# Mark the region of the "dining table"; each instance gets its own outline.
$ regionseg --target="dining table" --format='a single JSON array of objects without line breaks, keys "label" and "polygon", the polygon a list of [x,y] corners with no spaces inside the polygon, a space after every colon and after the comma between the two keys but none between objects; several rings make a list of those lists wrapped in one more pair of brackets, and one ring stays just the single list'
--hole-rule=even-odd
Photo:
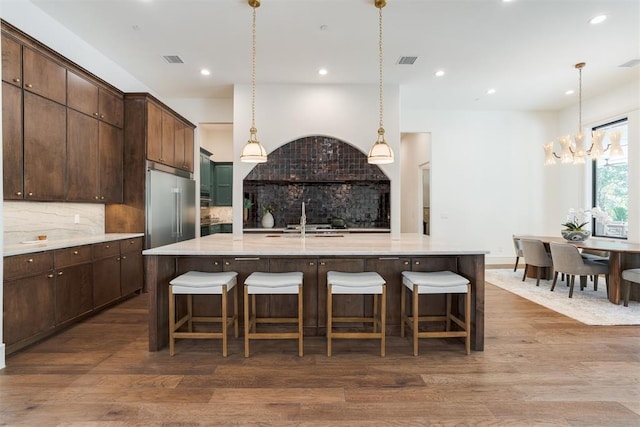
[{"label": "dining table", "polygon": [[640,244],[628,242],[624,240],[601,239],[597,238],[590,238],[584,241],[567,241],[562,237],[556,236],[515,235],[519,239],[531,239],[540,240],[547,246],[551,243],[567,243],[572,244],[581,249],[588,249],[607,252],[609,253],[609,265],[608,296],[610,302],[617,305],[620,304],[622,295],[622,271],[627,269],[640,267]]}]

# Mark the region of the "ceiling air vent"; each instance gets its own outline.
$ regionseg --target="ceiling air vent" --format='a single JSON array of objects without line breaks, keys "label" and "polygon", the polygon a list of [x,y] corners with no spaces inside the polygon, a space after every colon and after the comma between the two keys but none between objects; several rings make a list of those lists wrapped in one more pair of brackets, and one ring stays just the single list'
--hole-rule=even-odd
[{"label": "ceiling air vent", "polygon": [[172,64],[181,64],[185,62],[177,55],[163,55],[163,58],[167,63]]},{"label": "ceiling air vent", "polygon": [[400,57],[397,63],[397,64],[402,65],[413,65],[417,59],[417,56],[404,56]]},{"label": "ceiling air vent", "polygon": [[640,64],[640,59],[634,59],[626,62],[618,66],[621,67],[626,67],[631,68],[636,66]]}]

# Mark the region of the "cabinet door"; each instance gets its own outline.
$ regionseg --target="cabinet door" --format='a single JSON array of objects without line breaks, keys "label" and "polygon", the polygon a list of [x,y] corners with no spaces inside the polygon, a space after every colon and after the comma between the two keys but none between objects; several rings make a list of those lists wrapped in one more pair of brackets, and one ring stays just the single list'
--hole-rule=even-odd
[{"label": "cabinet door", "polygon": [[70,71],[67,73],[67,106],[97,119],[98,117],[98,86],[86,79]]},{"label": "cabinet door", "polygon": [[223,259],[223,271],[234,271],[238,273],[237,282],[240,286],[238,290],[238,297],[240,301],[239,306],[239,319],[243,319],[243,295],[244,289],[242,285],[248,276],[253,272],[269,272],[269,260],[265,258],[255,257],[236,257],[234,258],[227,258]]},{"label": "cabinet door", "polygon": [[66,69],[52,60],[30,48],[23,46],[23,63],[24,83],[23,88],[28,91],[32,92],[61,104],[66,104]]},{"label": "cabinet door", "polygon": [[[3,178],[4,200],[19,200],[23,199],[23,142],[22,119],[22,90],[3,81],[2,86],[2,125],[3,167]],[[3,65],[4,63],[4,49],[3,51]]]},{"label": "cabinet door", "polygon": [[[400,301],[402,281],[402,271],[410,271],[411,267],[411,261],[409,258],[393,257],[379,257],[367,259],[365,263],[365,271],[373,271],[377,272],[383,277],[386,282],[386,305],[387,311],[386,316],[387,328],[389,333],[397,333],[400,323]],[[371,305],[364,307],[368,310],[367,315],[371,314]]]},{"label": "cabinet door", "polygon": [[55,321],[56,325],[64,323],[90,311],[92,308],[92,286],[93,272],[91,263],[86,263],[72,267],[56,270],[55,274],[56,280],[55,307]]},{"label": "cabinet door", "polygon": [[122,203],[123,197],[123,182],[124,178],[123,167],[123,139],[122,130],[106,123],[99,122],[99,131],[99,187],[100,201],[104,203]]},{"label": "cabinet door", "polygon": [[232,206],[232,193],[233,171],[232,163],[216,163],[214,167],[215,175],[214,181],[215,189],[215,206]]},{"label": "cabinet door", "polygon": [[3,309],[3,335],[4,343],[8,346],[32,338],[34,342],[38,335],[52,329],[55,325],[54,305],[55,293],[55,279],[52,271],[21,279],[4,282]]},{"label": "cabinet door", "polygon": [[101,88],[99,91],[99,116],[100,120],[104,121],[118,128],[123,128],[124,106],[122,97]]},{"label": "cabinet door", "polygon": [[93,264],[93,307],[96,308],[106,304],[115,300],[121,296],[120,265],[120,256],[116,256],[107,258],[95,260]]},{"label": "cabinet door", "polygon": [[161,162],[162,160],[162,111],[160,107],[151,102],[147,102],[147,159],[152,161]]},{"label": "cabinet door", "polygon": [[73,201],[95,202],[99,200],[98,173],[99,148],[98,143],[98,120],[68,108],[67,113],[67,158],[66,162],[67,182],[66,200]]},{"label": "cabinet door", "polygon": [[9,38],[3,34],[2,37],[2,43],[1,47],[2,51],[2,80],[15,86],[22,87],[22,46],[17,42]]},{"label": "cabinet door", "polygon": [[211,183],[210,177],[211,177],[209,156],[205,154],[201,153],[200,156],[200,188],[201,192],[205,192],[205,193],[209,194],[210,190],[210,181]]},{"label": "cabinet door", "polygon": [[187,169],[186,161],[185,142],[185,126],[180,120],[175,120],[174,127],[174,151],[175,155],[174,160],[175,166],[181,169]]},{"label": "cabinet door", "polygon": [[174,137],[175,139],[175,119],[171,113],[163,110],[162,113],[162,153],[161,162],[167,165],[175,166]]},{"label": "cabinet door", "polygon": [[[318,302],[318,282],[317,278],[318,268],[316,258],[302,259],[270,258],[269,271],[274,273],[299,271],[303,273],[303,323],[305,335],[309,335],[314,336],[318,334],[317,326]],[[259,315],[261,309],[273,317],[297,317],[297,295],[276,295],[263,298],[264,302],[257,308]]]},{"label": "cabinet door", "polygon": [[121,257],[121,295],[125,296],[133,293],[141,289],[143,285],[143,259],[141,251],[131,252],[123,253]]},{"label": "cabinet door", "polygon": [[190,126],[186,126],[184,130],[184,141],[185,163],[185,169],[190,172],[194,172],[194,131]]},{"label": "cabinet door", "polygon": [[66,107],[41,97],[25,91],[24,96],[24,183],[25,199],[34,200],[60,201],[64,200],[65,192],[66,146]]}]

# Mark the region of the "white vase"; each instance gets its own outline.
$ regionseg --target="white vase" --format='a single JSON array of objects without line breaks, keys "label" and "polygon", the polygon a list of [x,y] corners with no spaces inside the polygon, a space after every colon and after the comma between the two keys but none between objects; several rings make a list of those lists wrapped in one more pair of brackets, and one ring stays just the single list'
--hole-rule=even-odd
[{"label": "white vase", "polygon": [[265,212],[262,218],[261,223],[263,228],[273,228],[274,224],[274,219],[273,215],[269,212]]}]

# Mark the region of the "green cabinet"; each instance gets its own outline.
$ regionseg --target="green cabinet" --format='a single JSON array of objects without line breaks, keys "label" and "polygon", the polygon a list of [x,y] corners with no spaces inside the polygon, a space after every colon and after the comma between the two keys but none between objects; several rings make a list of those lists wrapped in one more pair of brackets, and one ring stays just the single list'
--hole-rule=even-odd
[{"label": "green cabinet", "polygon": [[230,162],[226,163],[221,162],[219,163],[215,163],[214,170],[214,180],[213,184],[214,192],[213,197],[215,206],[232,206],[232,193],[233,171],[233,163]]},{"label": "green cabinet", "polygon": [[211,184],[211,174],[210,170],[211,166],[211,162],[208,154],[204,153],[201,149],[200,158],[200,189],[201,193],[209,193]]}]

